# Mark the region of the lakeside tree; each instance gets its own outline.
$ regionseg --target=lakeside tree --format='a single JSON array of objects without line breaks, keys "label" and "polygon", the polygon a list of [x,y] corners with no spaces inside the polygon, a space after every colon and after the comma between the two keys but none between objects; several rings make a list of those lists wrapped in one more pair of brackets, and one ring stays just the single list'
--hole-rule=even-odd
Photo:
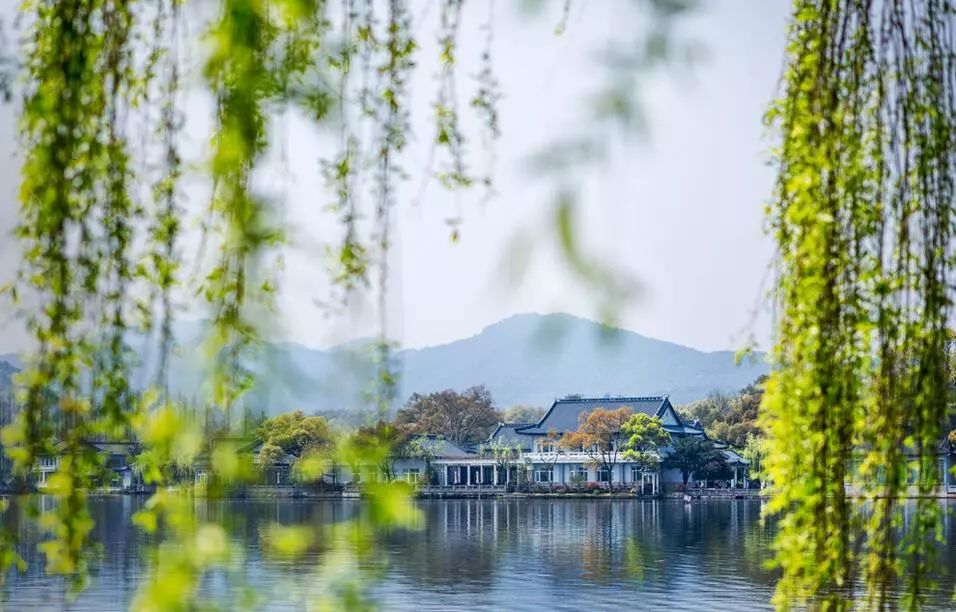
[{"label": "lakeside tree", "polygon": [[671,437],[664,427],[663,422],[659,417],[640,413],[634,413],[622,424],[622,432],[624,436],[624,452],[622,457],[625,461],[636,462],[645,470],[656,468],[660,462],[661,450],[670,443]]},{"label": "lakeside tree", "polygon": [[333,434],[324,418],[317,416],[307,416],[301,411],[281,414],[264,420],[257,430],[257,436],[264,442],[259,453],[259,461],[264,464],[271,464],[288,454],[298,459],[308,454],[328,453],[333,445]]},{"label": "lakeside tree", "polygon": [[747,470],[751,480],[759,480],[762,489],[765,484],[765,478],[763,466],[767,453],[767,444],[765,439],[751,434],[749,435],[742,451],[741,455],[748,463]]},{"label": "lakeside tree", "polygon": [[734,394],[727,394],[719,392],[712,392],[705,398],[677,408],[683,418],[691,421],[698,420],[710,436],[739,448],[744,446],[749,435],[762,435],[758,419],[759,407],[762,400],[767,376],[763,374],[753,382]]},{"label": "lakeside tree", "polygon": [[681,472],[683,483],[686,487],[691,475],[700,480],[707,479],[709,474],[726,474],[720,468],[721,464],[727,465],[723,454],[715,448],[712,441],[688,436],[684,436],[674,441],[670,451],[663,461],[664,468],[676,469]]},{"label": "lakeside tree", "polygon": [[[411,446],[413,436],[409,427],[380,420],[373,425],[360,426],[352,435],[352,444],[359,450],[358,454],[374,458],[376,465],[385,481],[394,481],[397,476],[395,465],[397,460],[414,455],[414,450]],[[386,452],[377,452],[381,450]]]},{"label": "lakeside tree", "polygon": [[705,481],[723,481],[730,480],[735,474],[721,451],[714,449],[717,452],[708,452],[700,469],[700,478]]},{"label": "lakeside tree", "polygon": [[487,439],[495,426],[502,421],[502,416],[495,408],[491,393],[483,386],[471,387],[460,393],[450,389],[423,395],[415,392],[407,401],[405,407],[399,410],[395,419],[395,424],[407,428],[410,432],[418,434],[435,434],[440,435],[458,444],[469,444],[478,443]]},{"label": "lakeside tree", "polygon": [[622,407],[615,409],[596,408],[579,416],[578,430],[564,433],[559,442],[569,452],[577,451],[586,453],[592,464],[605,471],[608,477],[608,490],[613,492],[613,477],[614,469],[624,451],[623,444],[627,438],[623,430],[624,425],[634,412],[630,408]]}]

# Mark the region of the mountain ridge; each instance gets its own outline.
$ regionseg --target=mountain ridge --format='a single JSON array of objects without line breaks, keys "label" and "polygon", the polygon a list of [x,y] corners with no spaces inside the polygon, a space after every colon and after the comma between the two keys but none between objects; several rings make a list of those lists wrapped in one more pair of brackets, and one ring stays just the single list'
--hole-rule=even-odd
[{"label": "mountain ridge", "polygon": [[[562,313],[546,314],[516,314],[489,325],[472,336],[432,346],[396,350],[392,357],[400,376],[393,408],[397,408],[414,392],[427,393],[450,388],[459,390],[476,385],[486,385],[500,408],[518,404],[545,406],[558,397],[574,394],[597,397],[608,395],[669,395],[676,404],[704,397],[711,391],[736,391],[768,371],[763,355],[757,352],[755,361],[736,366],[733,351],[704,351]],[[375,380],[376,370],[369,349],[375,340],[355,340],[326,349],[317,349],[293,342],[263,343],[248,366],[257,374],[257,386],[245,399],[246,408],[273,414],[298,408],[311,413],[369,409],[369,381]],[[176,325],[177,348],[170,357],[171,392],[185,396],[202,397],[205,378],[196,321]],[[148,364],[132,377],[137,387],[149,378]],[[16,356],[0,356],[15,366],[20,365]]]}]

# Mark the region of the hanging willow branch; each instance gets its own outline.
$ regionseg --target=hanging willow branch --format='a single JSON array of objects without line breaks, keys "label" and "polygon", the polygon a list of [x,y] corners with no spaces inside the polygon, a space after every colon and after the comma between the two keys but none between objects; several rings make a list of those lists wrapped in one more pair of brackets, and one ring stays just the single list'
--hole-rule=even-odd
[{"label": "hanging willow branch", "polygon": [[86,493],[102,469],[101,460],[85,443],[97,435],[121,433],[128,421],[128,355],[123,343],[129,306],[125,298],[134,269],[131,251],[132,228],[140,214],[130,187],[130,155],[124,129],[134,87],[148,85],[133,67],[132,35],[135,29],[135,3],[121,0],[68,0],[32,2],[34,14],[22,49],[26,76],[21,117],[21,143],[25,152],[22,174],[20,222],[15,233],[26,246],[15,295],[40,304],[26,321],[36,341],[36,357],[22,380],[21,414],[17,423],[4,431],[4,442],[20,473],[28,472],[39,455],[59,453],[59,471],[48,481],[48,491],[59,499],[55,513],[48,516],[44,526],[53,538],[42,544],[50,571],[72,575],[81,583],[88,556],[88,536],[93,524],[85,505]]},{"label": "hanging willow branch", "polygon": [[[145,481],[159,489],[134,520],[148,532],[165,523],[175,527],[160,544],[135,606],[160,607],[197,605],[193,590],[205,570],[229,557],[223,527],[195,520],[190,502],[164,489],[173,474],[194,460],[202,444],[186,410],[169,396],[169,352],[173,343],[174,294],[190,281],[180,270],[184,162],[181,153],[183,82],[193,82],[179,51],[184,0],[36,0],[24,4],[30,29],[23,41],[21,136],[24,154],[18,234],[25,256],[13,297],[23,296],[25,317],[36,344],[32,366],[21,376],[20,421],[3,431],[4,450],[27,476],[40,456],[57,454],[60,462],[46,489],[60,500],[54,512],[42,520],[52,538],[43,544],[49,570],[85,579],[92,520],[86,508],[86,492],[104,481],[102,459],[88,443],[93,439],[133,439],[144,446],[136,461]],[[273,266],[284,239],[278,203],[255,180],[274,138],[269,128],[272,115],[291,107],[316,126],[325,125],[338,97],[342,151],[324,168],[344,235],[332,281],[347,291],[367,282],[368,268],[376,260],[382,337],[377,347],[376,403],[383,412],[392,402],[396,382],[386,330],[390,211],[397,204],[403,153],[411,131],[407,91],[416,45],[409,9],[404,1],[342,0],[340,40],[330,43],[330,8],[323,0],[220,0],[218,16],[202,26],[203,81],[216,101],[215,126],[205,158],[212,189],[202,253],[208,243],[216,261],[192,265],[214,319],[207,355],[212,385],[210,403],[228,410],[254,384],[251,349],[259,337],[257,317],[270,307],[276,284]],[[446,55],[441,84],[458,165],[464,167],[454,94],[454,50],[463,2],[455,0],[445,3],[440,35]],[[232,449],[207,445],[215,486],[242,475]],[[159,356],[153,365],[136,361],[128,344],[130,334],[143,331],[158,340]],[[153,366],[158,389],[133,389],[129,372],[144,365]],[[395,524],[409,501],[405,492],[392,501],[380,524]],[[371,228],[360,228],[361,203],[370,202]],[[370,497],[373,510],[394,493],[384,487]],[[480,112],[494,119],[494,96],[486,93]],[[145,136],[139,148],[130,146],[129,125]],[[482,77],[493,84],[489,54]],[[0,559],[6,565],[16,558],[3,550]],[[223,544],[210,553],[210,541]]]},{"label": "hanging willow branch", "polygon": [[[807,602],[820,607],[850,607],[857,578],[864,578],[871,607],[889,607],[888,587],[896,580],[905,579],[913,605],[925,595],[939,518],[938,503],[928,497],[942,481],[937,452],[949,402],[948,319],[953,310],[948,278],[954,263],[951,233],[956,216],[953,183],[956,177],[953,6],[944,0],[913,2],[795,1],[783,95],[770,111],[767,120],[781,131],[777,193],[769,212],[779,252],[779,277],[776,290],[781,309],[775,371],[768,384],[763,410],[770,443],[766,465],[774,485],[768,512],[780,517],[775,559],[783,571],[775,601],[779,608]],[[904,536],[900,500],[912,471],[920,498]],[[847,485],[862,487],[870,504],[857,504],[847,495]]]}]

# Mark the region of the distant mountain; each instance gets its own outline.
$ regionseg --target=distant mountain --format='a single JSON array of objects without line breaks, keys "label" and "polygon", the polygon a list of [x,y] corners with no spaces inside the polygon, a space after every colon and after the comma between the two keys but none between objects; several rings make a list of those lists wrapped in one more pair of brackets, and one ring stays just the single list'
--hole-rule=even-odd
[{"label": "distant mountain", "polygon": [[510,317],[485,329],[476,336],[440,346],[403,352],[406,391],[458,388],[479,382],[487,385],[501,407],[517,403],[548,406],[554,398],[576,393],[588,396],[669,394],[674,402],[681,403],[704,397],[713,390],[737,390],[767,371],[764,356],[759,354],[755,363],[735,365],[732,351],[705,352],[567,315],[539,315],[528,314]]},{"label": "distant mountain", "polygon": [[[425,393],[450,388],[461,390],[472,385],[485,384],[500,407],[521,404],[548,406],[554,398],[574,393],[593,396],[669,394],[676,404],[704,397],[713,390],[736,391],[768,371],[763,354],[738,366],[731,351],[705,352],[563,314],[543,315],[527,314],[514,316],[487,327],[477,335],[443,345],[397,351],[393,357],[401,375],[397,398],[399,406],[413,392]],[[257,388],[245,398],[248,408],[274,413],[296,409],[312,412],[359,410],[367,406],[366,395],[375,372],[370,352],[371,342],[352,342],[341,347],[321,351],[290,343],[265,343],[254,356],[249,366],[257,373]],[[202,397],[205,374],[201,353],[202,324],[186,323],[176,326],[177,346],[170,363],[171,391],[187,396]],[[134,386],[143,386],[155,363],[155,354],[141,353],[145,365],[134,379]]]},{"label": "distant mountain", "polygon": [[[563,314],[545,315],[527,314],[514,316],[490,326],[472,337],[433,347],[397,351],[393,357],[401,374],[397,400],[402,404],[412,392],[424,393],[450,388],[461,390],[471,385],[486,384],[501,408],[516,404],[549,405],[554,398],[574,393],[593,396],[669,394],[676,404],[704,397],[713,390],[736,391],[768,371],[763,354],[738,366],[731,351],[705,352]],[[374,374],[369,343],[355,342],[329,350],[312,349],[294,344],[266,344],[256,357],[253,368],[258,374],[257,388],[247,399],[251,408],[272,413],[286,410],[329,411],[362,408]],[[196,342],[180,342],[181,349],[172,361],[172,388],[186,395],[200,394],[203,375]],[[201,337],[192,330],[185,335],[193,339]]]},{"label": "distant mountain", "polygon": [[17,367],[14,366],[9,362],[0,358],[0,394],[5,394],[13,389],[12,376],[19,371]]}]

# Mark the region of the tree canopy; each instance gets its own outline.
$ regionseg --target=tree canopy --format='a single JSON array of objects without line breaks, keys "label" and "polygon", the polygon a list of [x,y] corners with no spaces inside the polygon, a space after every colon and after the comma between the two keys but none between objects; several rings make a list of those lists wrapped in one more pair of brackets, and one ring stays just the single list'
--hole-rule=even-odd
[{"label": "tree canopy", "polygon": [[723,455],[714,445],[712,441],[690,436],[683,436],[673,442],[671,450],[664,459],[663,464],[665,468],[678,469],[681,473],[684,485],[686,485],[691,475],[695,475],[698,479],[719,478],[726,477],[726,461]]},{"label": "tree canopy", "polygon": [[409,398],[404,407],[398,411],[394,422],[400,426],[407,427],[409,431],[420,434],[437,434],[459,444],[468,444],[477,443],[487,439],[495,426],[502,421],[502,416],[496,409],[490,392],[484,386],[476,386],[459,393],[451,389],[423,395],[416,392]]},{"label": "tree canopy", "polygon": [[624,449],[623,444],[627,437],[623,427],[634,412],[629,408],[623,406],[615,409],[597,408],[580,415],[578,427],[575,431],[565,432],[558,443],[567,450],[586,453],[594,464],[606,471],[609,475],[608,488],[613,491],[613,480],[610,476]]},{"label": "tree canopy", "polygon": [[664,427],[662,420],[658,417],[641,413],[637,413],[630,416],[622,425],[622,432],[624,436],[624,460],[634,461],[648,468],[657,465],[658,461],[659,451],[670,443],[671,437]]},{"label": "tree canopy", "polygon": [[729,395],[715,391],[702,399],[677,408],[683,419],[691,421],[699,420],[701,425],[710,436],[737,447],[743,447],[750,435],[761,435],[758,419],[759,407],[763,397],[763,387],[767,380],[767,376],[762,376],[735,394]]},{"label": "tree canopy", "polygon": [[256,433],[263,443],[259,456],[262,463],[272,463],[283,456],[302,457],[309,453],[318,453],[330,450],[333,443],[333,435],[326,420],[319,416],[307,416],[300,410],[266,419],[259,427]]}]

